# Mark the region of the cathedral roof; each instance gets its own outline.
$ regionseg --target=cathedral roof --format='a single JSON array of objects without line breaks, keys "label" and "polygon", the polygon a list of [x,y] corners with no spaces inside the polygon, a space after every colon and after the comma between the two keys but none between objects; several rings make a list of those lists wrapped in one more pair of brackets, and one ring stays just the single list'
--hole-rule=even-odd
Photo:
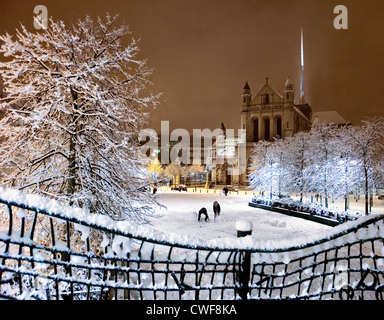
[{"label": "cathedral roof", "polygon": [[264,85],[254,98],[253,101],[254,104],[261,104],[262,98],[262,97],[267,95],[268,94],[271,99],[270,101],[272,104],[279,103],[283,103],[284,101],[282,96],[274,89],[270,86],[268,77],[266,78],[266,82]]},{"label": "cathedral roof", "polygon": [[292,107],[294,108],[294,112],[297,114],[307,122],[309,123],[311,122],[309,118],[308,120],[308,117],[296,106]]},{"label": "cathedral roof", "polygon": [[345,124],[348,122],[336,111],[322,111],[318,112],[314,112],[312,118],[312,123],[315,124],[325,123],[326,124],[338,124],[340,125]]}]

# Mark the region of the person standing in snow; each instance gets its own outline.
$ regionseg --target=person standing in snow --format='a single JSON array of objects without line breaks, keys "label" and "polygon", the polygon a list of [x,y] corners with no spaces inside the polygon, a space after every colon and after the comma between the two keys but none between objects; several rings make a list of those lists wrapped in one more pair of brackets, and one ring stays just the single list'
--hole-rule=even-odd
[{"label": "person standing in snow", "polygon": [[220,215],[221,209],[219,203],[216,201],[215,200],[213,204],[214,220],[216,220],[216,217]]}]

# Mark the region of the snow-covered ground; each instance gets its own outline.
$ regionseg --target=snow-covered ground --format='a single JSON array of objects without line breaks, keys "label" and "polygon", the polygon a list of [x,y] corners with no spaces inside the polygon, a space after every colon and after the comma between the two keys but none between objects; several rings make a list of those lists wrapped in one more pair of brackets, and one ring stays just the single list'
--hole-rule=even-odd
[{"label": "snow-covered ground", "polygon": [[[168,233],[173,233],[183,235],[187,235],[207,241],[220,238],[236,238],[237,234],[235,225],[238,220],[252,221],[253,227],[252,235],[260,240],[293,240],[299,237],[311,237],[317,233],[330,229],[331,227],[310,221],[260,209],[249,207],[248,203],[253,195],[238,194],[234,193],[223,196],[218,193],[193,192],[189,192],[167,191],[158,191],[159,203],[167,207],[158,210],[158,216],[149,220],[153,228]],[[197,213],[203,206],[207,209],[210,220],[198,222],[197,217]],[[221,207],[221,213],[215,222],[213,212],[213,201],[218,201]]]}]

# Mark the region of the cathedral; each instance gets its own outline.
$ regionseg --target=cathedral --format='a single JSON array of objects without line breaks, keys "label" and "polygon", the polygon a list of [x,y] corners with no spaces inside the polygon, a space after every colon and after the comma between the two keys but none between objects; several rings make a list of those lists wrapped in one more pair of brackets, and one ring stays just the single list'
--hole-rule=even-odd
[{"label": "cathedral", "polygon": [[[255,143],[262,140],[267,141],[273,141],[280,138],[292,137],[295,133],[310,130],[312,125],[316,123],[332,123],[338,125],[343,125],[347,122],[335,111],[312,112],[312,108],[306,101],[304,94],[304,59],[303,32],[301,29],[301,45],[300,66],[301,74],[300,81],[299,96],[295,98],[295,90],[289,76],[284,85],[284,90],[281,94],[271,86],[267,77],[264,85],[254,96],[247,81],[245,84],[241,95],[242,101],[240,114],[241,128],[245,133],[245,137],[238,137],[229,143],[236,145],[235,157],[238,161],[238,166],[248,167],[249,159]],[[234,167],[230,176],[223,174],[224,171],[228,171],[228,162],[221,164],[214,165],[212,172],[216,184],[222,184],[243,185],[247,184],[247,170],[238,169],[238,174],[233,174],[236,170]],[[225,145],[225,138],[220,140],[222,145]],[[241,149],[246,152],[240,152]],[[214,155],[218,153],[213,152]]]},{"label": "cathedral", "polygon": [[[245,137],[241,139],[237,136],[237,147],[241,143],[245,144],[245,155],[246,159],[245,163],[248,164],[250,155],[255,143],[261,140],[269,141],[273,141],[278,138],[282,139],[292,136],[296,133],[302,131],[309,131],[311,126],[312,111],[311,106],[307,103],[303,103],[304,99],[300,97],[301,104],[295,104],[295,90],[289,76],[284,85],[285,90],[281,94],[270,85],[268,77],[262,88],[253,96],[248,82],[246,82],[242,92],[242,103],[240,115],[241,128],[245,130]],[[221,179],[219,174],[216,176],[217,184],[224,184],[241,185],[246,184],[246,171],[242,174],[222,177]],[[219,165],[215,168],[218,173],[223,170]],[[235,156],[239,156],[238,149]],[[224,163],[224,168],[228,164]]]},{"label": "cathedral", "polygon": [[[234,187],[247,185],[248,172],[247,168],[250,163],[250,156],[257,141],[273,141],[290,137],[299,132],[310,131],[312,125],[319,123],[331,123],[343,126],[347,122],[335,111],[329,111],[313,112],[311,106],[306,101],[304,94],[304,68],[303,33],[301,33],[301,54],[300,65],[301,73],[299,90],[297,96],[290,76],[278,86],[282,89],[280,92],[271,86],[268,76],[265,80],[265,84],[257,91],[253,92],[247,80],[243,88],[239,102],[240,126],[236,137],[233,130],[226,129],[223,122],[220,127],[220,133],[216,136],[209,131],[212,144],[205,145],[205,134],[187,141],[169,141],[169,129],[165,132],[168,140],[164,147],[166,152],[162,152],[163,144],[155,157],[161,157],[163,162],[163,153],[168,161],[171,154],[167,148],[177,149],[178,163],[183,166],[193,164],[204,164],[204,171],[198,175],[198,182],[204,181],[206,187],[229,185]],[[195,184],[197,179],[195,174],[194,179]],[[160,132],[160,137],[164,134]],[[176,180],[180,182],[180,177]]]},{"label": "cathedral", "polygon": [[241,121],[241,128],[246,130],[247,134],[246,139],[247,142],[257,142],[260,140],[272,141],[276,138],[283,138],[292,136],[296,132],[310,130],[312,113],[311,107],[308,103],[294,104],[294,98],[295,92],[290,77],[288,77],[283,94],[278,93],[269,83],[269,79],[266,77],[266,83],[253,98],[248,82],[244,86],[242,94]]},{"label": "cathedral", "polygon": [[[296,133],[302,131],[309,131],[311,127],[312,110],[310,105],[304,102],[304,97],[301,95],[299,104],[295,104],[295,91],[289,76],[284,85],[284,90],[282,94],[275,90],[270,84],[268,77],[262,88],[253,96],[248,82],[246,82],[242,92],[241,121],[241,128],[245,129],[246,135],[245,139],[246,147],[246,163],[248,164],[250,154],[255,143],[261,140],[272,141],[279,138],[283,139],[292,136]],[[240,176],[236,178],[238,184],[244,184],[246,181],[246,172]]]}]

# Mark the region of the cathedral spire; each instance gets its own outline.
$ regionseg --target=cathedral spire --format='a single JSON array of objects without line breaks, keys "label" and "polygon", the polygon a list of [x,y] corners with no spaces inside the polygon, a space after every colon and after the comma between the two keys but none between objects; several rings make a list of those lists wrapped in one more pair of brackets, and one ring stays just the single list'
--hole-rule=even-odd
[{"label": "cathedral spire", "polygon": [[303,36],[303,30],[301,27],[301,54],[300,59],[301,57],[300,64],[301,69],[300,88],[300,104],[304,104],[305,103],[304,92],[304,55]]},{"label": "cathedral spire", "polygon": [[249,106],[251,102],[251,96],[252,98],[251,91],[251,90],[249,86],[248,82],[246,82],[245,86],[244,86],[242,94],[243,100],[243,106]]},{"label": "cathedral spire", "polygon": [[250,94],[250,88],[248,83],[247,80],[243,89],[243,94]]}]

